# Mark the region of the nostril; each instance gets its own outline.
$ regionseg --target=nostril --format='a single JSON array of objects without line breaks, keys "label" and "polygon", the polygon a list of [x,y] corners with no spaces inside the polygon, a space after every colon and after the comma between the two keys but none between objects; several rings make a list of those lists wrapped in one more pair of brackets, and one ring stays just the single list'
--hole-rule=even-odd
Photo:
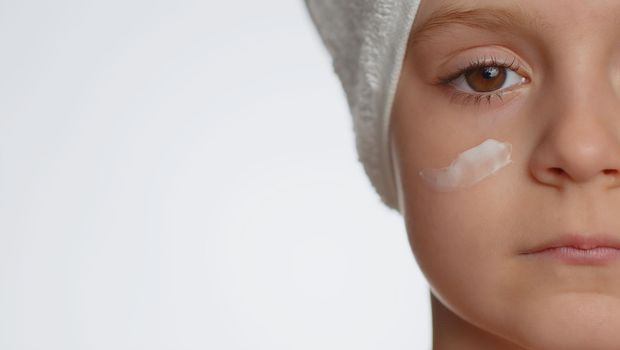
[{"label": "nostril", "polygon": [[604,172],[604,174],[609,175],[618,175],[618,170],[616,169],[605,169]]},{"label": "nostril", "polygon": [[557,175],[563,175],[565,173],[563,169],[555,167],[553,168],[548,169],[553,173]]}]

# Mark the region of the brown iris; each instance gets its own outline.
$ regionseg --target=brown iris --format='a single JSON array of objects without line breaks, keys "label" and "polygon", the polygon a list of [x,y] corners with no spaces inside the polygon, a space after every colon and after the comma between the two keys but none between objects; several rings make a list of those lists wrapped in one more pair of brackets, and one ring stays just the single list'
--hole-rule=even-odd
[{"label": "brown iris", "polygon": [[469,86],[476,92],[489,92],[497,90],[502,87],[506,79],[506,68],[494,66],[487,66],[483,67],[477,68],[465,73],[465,78]]}]

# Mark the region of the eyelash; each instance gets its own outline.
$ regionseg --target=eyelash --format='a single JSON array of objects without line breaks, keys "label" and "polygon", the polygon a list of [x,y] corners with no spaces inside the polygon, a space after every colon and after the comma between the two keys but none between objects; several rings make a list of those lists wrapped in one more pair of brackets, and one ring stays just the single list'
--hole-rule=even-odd
[{"label": "eyelash", "polygon": [[498,67],[512,70],[517,74],[521,67],[514,57],[510,62],[507,60],[501,61],[494,57],[480,57],[473,61],[472,61],[464,67],[460,68],[456,72],[446,76],[438,78],[436,84],[445,88],[450,89],[450,101],[460,100],[461,103],[465,105],[472,103],[479,106],[481,102],[485,101],[489,104],[491,104],[492,99],[496,97],[501,101],[503,95],[510,87],[487,93],[482,93],[474,94],[462,91],[454,88],[452,82],[464,74],[474,70],[486,67]]}]

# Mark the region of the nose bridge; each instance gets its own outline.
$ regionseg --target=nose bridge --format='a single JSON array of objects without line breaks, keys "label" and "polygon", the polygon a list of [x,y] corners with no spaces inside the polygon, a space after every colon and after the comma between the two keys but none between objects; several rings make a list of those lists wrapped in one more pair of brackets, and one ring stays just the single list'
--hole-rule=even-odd
[{"label": "nose bridge", "polygon": [[620,105],[610,77],[608,65],[595,61],[602,56],[591,51],[587,52],[581,51],[559,64],[547,84],[545,100],[547,105],[546,111],[547,125],[532,158],[531,169],[534,176],[541,182],[556,186],[570,186],[570,184],[592,182],[601,180],[618,182],[618,170],[620,170],[620,150],[619,131]]}]

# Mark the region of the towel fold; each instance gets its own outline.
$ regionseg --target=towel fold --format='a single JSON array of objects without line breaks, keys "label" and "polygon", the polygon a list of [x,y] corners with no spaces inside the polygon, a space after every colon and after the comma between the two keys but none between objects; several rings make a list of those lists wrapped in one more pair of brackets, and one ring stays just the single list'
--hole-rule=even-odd
[{"label": "towel fold", "polygon": [[373,186],[383,202],[390,208],[399,210],[393,166],[389,150],[388,129],[392,106],[410,31],[419,5],[419,0],[305,0],[311,17],[324,44],[332,57],[334,70],[341,82],[346,94],[353,121],[358,159],[362,164]]}]

